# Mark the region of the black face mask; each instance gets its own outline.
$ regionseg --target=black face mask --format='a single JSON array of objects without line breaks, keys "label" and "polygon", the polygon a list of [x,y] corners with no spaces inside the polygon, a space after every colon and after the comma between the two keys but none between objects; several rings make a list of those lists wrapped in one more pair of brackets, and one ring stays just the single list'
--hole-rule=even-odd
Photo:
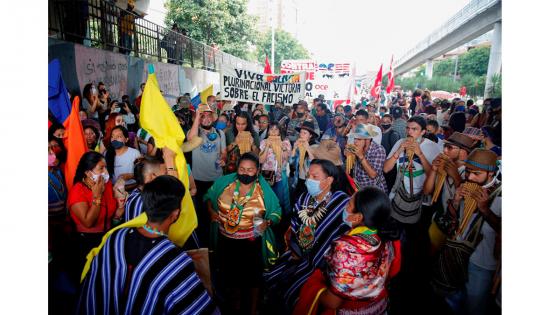
[{"label": "black face mask", "polygon": [[253,182],[257,179],[257,175],[249,176],[251,175],[243,174],[238,174],[237,177],[241,183],[245,184],[245,185],[249,184]]},{"label": "black face mask", "polygon": [[296,114],[298,118],[302,118],[304,115],[304,113],[297,112]]},{"label": "black face mask", "polygon": [[390,129],[392,125],[390,124],[381,124],[381,127],[385,130],[389,129],[389,127]]},{"label": "black face mask", "polygon": [[207,126],[201,125],[202,128],[206,130],[210,130],[212,127],[212,125]]}]

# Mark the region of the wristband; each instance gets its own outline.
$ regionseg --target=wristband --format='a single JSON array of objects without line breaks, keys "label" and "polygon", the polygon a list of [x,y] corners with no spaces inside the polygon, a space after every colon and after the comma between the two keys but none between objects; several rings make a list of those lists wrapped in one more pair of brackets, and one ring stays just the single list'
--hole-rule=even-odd
[{"label": "wristband", "polygon": [[95,205],[100,206],[101,204],[101,200],[100,198],[98,199],[94,199],[92,200],[92,204]]},{"label": "wristband", "polygon": [[166,167],[167,171],[176,171],[178,170],[174,167],[167,167],[167,169]]}]

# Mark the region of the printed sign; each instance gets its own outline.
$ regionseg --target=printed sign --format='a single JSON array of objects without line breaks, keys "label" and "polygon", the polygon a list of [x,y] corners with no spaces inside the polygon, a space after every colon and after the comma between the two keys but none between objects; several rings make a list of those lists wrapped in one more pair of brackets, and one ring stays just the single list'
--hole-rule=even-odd
[{"label": "printed sign", "polygon": [[313,60],[283,60],[281,64],[281,74],[292,73],[298,71],[306,71],[306,97],[315,98],[321,94],[325,96],[325,100],[350,100],[354,78],[354,64],[347,62],[320,62]]},{"label": "printed sign", "polygon": [[293,104],[304,98],[305,94],[305,72],[286,74],[267,74],[254,72],[242,69],[232,68],[223,68],[220,73],[221,100],[233,100],[245,102],[269,104],[273,104],[277,101],[281,101],[285,104]]}]

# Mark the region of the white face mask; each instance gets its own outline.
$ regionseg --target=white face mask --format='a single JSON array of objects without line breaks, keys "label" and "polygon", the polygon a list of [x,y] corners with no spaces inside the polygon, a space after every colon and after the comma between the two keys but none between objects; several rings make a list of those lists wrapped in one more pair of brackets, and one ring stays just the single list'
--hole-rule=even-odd
[{"label": "white face mask", "polygon": [[92,179],[94,182],[98,182],[97,181],[99,177],[99,176],[103,176],[104,182],[105,183],[107,183],[108,182],[110,178],[109,174],[106,173],[98,174],[93,173]]}]

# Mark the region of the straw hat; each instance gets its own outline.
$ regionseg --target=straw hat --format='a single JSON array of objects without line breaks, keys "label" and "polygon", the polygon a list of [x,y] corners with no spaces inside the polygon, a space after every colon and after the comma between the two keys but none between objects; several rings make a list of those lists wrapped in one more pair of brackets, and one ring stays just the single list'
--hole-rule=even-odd
[{"label": "straw hat", "polygon": [[331,139],[323,139],[319,144],[313,145],[310,148],[315,158],[320,159],[328,160],[332,162],[337,166],[343,165],[343,162],[341,158],[341,151],[340,147],[336,142]]},{"label": "straw hat", "polygon": [[198,108],[202,113],[207,112],[211,112],[213,115],[213,120],[217,120],[217,115],[216,111],[215,111],[207,104],[200,104]]},{"label": "straw hat", "polygon": [[474,149],[468,156],[465,160],[465,164],[466,168],[489,172],[494,172],[498,170],[497,162],[498,156],[493,151],[481,149]]}]

